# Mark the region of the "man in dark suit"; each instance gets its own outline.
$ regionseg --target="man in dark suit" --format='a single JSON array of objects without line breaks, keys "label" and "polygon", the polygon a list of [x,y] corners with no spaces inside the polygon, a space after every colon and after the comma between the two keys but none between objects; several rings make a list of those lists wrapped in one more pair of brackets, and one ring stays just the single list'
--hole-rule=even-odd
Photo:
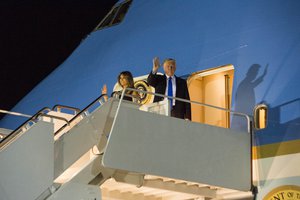
[{"label": "man in dark suit", "polygon": [[[187,85],[185,80],[174,75],[176,68],[176,61],[170,58],[165,60],[163,63],[163,67],[165,74],[163,75],[158,75],[157,72],[160,66],[159,60],[156,56],[153,60],[153,66],[152,70],[148,76],[147,80],[150,85],[155,88],[155,93],[181,98],[188,100],[190,99],[189,96]],[[171,105],[171,116],[179,118],[191,120],[191,110],[190,103],[188,103],[172,99],[174,100],[169,100]],[[154,98],[154,102],[160,101],[164,99],[163,97],[155,96]]]}]

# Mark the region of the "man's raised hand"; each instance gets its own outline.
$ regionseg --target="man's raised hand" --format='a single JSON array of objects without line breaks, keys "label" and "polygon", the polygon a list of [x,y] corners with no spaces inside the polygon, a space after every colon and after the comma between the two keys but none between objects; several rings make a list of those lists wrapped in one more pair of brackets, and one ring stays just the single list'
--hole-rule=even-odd
[{"label": "man's raised hand", "polygon": [[153,67],[152,72],[155,73],[157,72],[160,66],[159,58],[157,57],[156,56],[153,60]]}]

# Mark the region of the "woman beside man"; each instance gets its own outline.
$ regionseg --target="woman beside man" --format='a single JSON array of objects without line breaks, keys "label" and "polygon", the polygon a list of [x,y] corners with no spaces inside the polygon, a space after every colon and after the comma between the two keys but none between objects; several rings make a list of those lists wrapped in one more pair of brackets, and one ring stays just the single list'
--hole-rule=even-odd
[{"label": "woman beside man", "polygon": [[[121,91],[113,92],[112,96],[116,96],[120,97],[121,94],[124,89],[129,88],[135,89],[134,86],[134,81],[131,72],[127,71],[122,71],[118,76],[117,81],[118,79],[118,83],[122,88],[122,90]],[[126,91],[123,98],[124,100],[133,101],[135,102],[139,97],[138,93],[136,91],[126,90]],[[105,84],[102,89],[102,94],[107,94],[107,87]],[[107,96],[104,96],[105,100],[107,101]]]}]

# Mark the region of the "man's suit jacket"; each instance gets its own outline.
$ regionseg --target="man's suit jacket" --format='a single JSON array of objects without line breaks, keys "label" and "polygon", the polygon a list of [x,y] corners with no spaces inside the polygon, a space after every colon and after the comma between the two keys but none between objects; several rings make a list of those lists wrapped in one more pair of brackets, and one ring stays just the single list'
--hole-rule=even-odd
[{"label": "man's suit jacket", "polygon": [[[167,79],[166,75],[162,75],[154,74],[151,71],[147,79],[148,84],[155,88],[155,93],[162,94],[164,95],[166,90],[166,79]],[[176,100],[172,111],[171,112],[172,116],[179,118],[186,119],[184,118],[191,119],[191,110],[190,103],[186,103],[178,100]],[[176,76],[176,97],[185,99],[190,100],[187,85],[185,80]],[[163,97],[155,96],[154,98],[154,102],[157,102],[163,100]]]}]

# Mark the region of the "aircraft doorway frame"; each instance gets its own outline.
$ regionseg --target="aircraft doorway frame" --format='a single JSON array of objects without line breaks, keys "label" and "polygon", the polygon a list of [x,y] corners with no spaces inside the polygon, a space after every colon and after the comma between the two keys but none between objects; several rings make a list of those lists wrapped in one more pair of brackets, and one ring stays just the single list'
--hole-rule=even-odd
[{"label": "aircraft doorway frame", "polygon": [[[190,96],[190,100],[199,102],[224,108],[229,110],[231,109],[232,91],[234,72],[234,66],[230,64],[204,70],[193,73],[188,77],[187,82]],[[204,107],[200,105],[193,104],[191,105],[192,115],[192,121],[197,122],[203,123],[226,128],[230,128],[230,113],[220,110],[213,108],[208,107]]]}]

